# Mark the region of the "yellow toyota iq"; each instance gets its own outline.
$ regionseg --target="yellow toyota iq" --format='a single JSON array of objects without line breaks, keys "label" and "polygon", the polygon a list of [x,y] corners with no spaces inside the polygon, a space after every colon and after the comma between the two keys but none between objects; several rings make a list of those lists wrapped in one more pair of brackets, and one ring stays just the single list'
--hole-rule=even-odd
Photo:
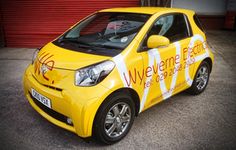
[{"label": "yellow toyota iq", "polygon": [[125,137],[129,131],[133,123],[135,116],[154,105],[186,89],[190,93],[194,95],[202,93],[207,86],[212,68],[213,60],[213,55],[207,44],[205,35],[202,29],[201,25],[194,12],[189,10],[169,8],[152,8],[138,7],[136,8],[118,8],[101,10],[87,17],[73,26],[63,34],[34,53],[32,62],[25,71],[24,80],[24,88],[25,94],[29,102],[36,111],[49,121],[58,126],[75,133],[84,138],[93,137],[102,142],[108,144],[114,143]]}]

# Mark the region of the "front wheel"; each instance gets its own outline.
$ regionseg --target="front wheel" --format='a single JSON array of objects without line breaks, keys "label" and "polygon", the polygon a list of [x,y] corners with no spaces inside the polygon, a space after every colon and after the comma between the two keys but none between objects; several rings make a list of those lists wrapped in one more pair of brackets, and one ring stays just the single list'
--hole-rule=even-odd
[{"label": "front wheel", "polygon": [[119,141],[126,136],[130,129],[132,125],[134,120],[135,110],[134,103],[132,99],[129,95],[124,93],[119,92],[112,95],[106,99],[99,109],[95,118],[94,126],[93,129],[93,133],[95,138],[103,143],[108,144],[112,144]]},{"label": "front wheel", "polygon": [[203,61],[200,65],[197,71],[195,76],[191,87],[187,90],[188,92],[189,93],[193,95],[197,95],[203,92],[207,86],[209,80],[210,72],[210,68],[209,64],[205,61]]}]

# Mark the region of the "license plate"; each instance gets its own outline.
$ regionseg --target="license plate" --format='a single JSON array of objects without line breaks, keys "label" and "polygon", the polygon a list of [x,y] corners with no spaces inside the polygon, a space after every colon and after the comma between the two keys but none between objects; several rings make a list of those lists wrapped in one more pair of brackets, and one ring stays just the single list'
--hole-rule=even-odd
[{"label": "license plate", "polygon": [[47,98],[36,91],[37,90],[31,89],[31,92],[33,97],[44,105],[48,107],[49,108],[51,108],[51,103],[50,99]]}]

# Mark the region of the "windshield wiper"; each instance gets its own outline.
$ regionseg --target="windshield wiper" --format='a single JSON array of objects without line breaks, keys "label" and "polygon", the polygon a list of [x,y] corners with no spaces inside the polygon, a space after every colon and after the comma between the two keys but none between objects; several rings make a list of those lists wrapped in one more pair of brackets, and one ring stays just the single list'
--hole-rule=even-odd
[{"label": "windshield wiper", "polygon": [[81,42],[76,39],[68,39],[62,38],[64,39],[59,39],[58,42],[61,43],[67,41],[65,42],[69,42],[76,43],[77,46],[83,48],[91,48],[91,45],[87,43]]},{"label": "windshield wiper", "polygon": [[95,47],[103,48],[107,48],[117,50],[122,50],[120,49],[122,48],[118,47],[107,45],[101,44],[103,45],[92,45]]},{"label": "windshield wiper", "polygon": [[82,48],[89,49],[95,51],[97,51],[97,49],[108,49],[121,50],[121,48],[119,47],[113,46],[102,44],[92,44],[86,43],[77,39],[78,38],[74,39],[76,38],[63,38],[58,40],[59,43],[68,42],[75,43],[77,47]]}]

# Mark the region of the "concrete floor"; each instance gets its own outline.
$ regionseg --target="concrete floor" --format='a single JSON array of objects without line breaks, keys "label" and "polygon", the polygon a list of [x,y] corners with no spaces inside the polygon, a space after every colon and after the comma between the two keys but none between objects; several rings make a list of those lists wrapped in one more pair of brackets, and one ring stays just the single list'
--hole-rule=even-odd
[{"label": "concrete floor", "polygon": [[91,149],[179,149],[183,150],[196,149],[236,149],[236,72],[235,68],[236,64],[236,32],[222,31],[212,31],[208,33],[208,39],[214,50],[215,56],[215,63],[208,87],[205,92],[198,96],[191,96],[184,93],[179,94],[158,105],[155,106],[141,114],[136,119],[130,132],[123,140],[116,144],[109,146],[102,146],[94,142],[86,143],[76,135],[60,128],[50,123],[40,116],[29,104],[23,94],[22,87],[22,77],[24,70],[31,60],[33,49],[19,48],[4,48],[0,49],[0,72],[1,76],[0,81],[0,149]]}]

